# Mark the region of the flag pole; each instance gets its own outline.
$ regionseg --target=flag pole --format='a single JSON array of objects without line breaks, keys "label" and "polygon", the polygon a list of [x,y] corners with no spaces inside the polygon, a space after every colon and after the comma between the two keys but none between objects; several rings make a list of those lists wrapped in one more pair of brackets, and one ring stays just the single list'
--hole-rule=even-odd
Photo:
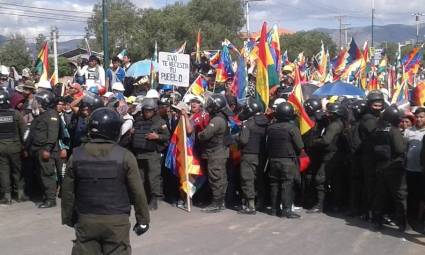
[{"label": "flag pole", "polygon": [[184,151],[184,167],[186,179],[186,186],[187,184],[186,190],[187,188],[186,196],[187,202],[186,200],[187,208],[188,212],[191,212],[191,200],[190,195],[191,191],[189,183],[189,173],[187,163],[187,142],[186,123],[185,116],[183,115],[181,115],[183,128],[183,133]]}]

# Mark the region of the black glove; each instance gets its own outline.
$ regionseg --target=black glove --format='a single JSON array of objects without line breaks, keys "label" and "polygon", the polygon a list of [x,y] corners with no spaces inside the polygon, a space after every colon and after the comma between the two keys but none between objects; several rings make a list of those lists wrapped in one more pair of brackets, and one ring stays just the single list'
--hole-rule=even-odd
[{"label": "black glove", "polygon": [[149,228],[149,224],[143,225],[136,223],[134,227],[133,226],[133,231],[139,236],[140,236],[146,232],[147,232]]}]

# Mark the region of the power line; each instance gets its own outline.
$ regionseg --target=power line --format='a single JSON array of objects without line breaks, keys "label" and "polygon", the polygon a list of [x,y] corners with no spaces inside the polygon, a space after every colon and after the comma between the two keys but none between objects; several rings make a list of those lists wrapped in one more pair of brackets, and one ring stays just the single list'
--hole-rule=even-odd
[{"label": "power line", "polygon": [[46,12],[32,11],[16,9],[8,7],[1,6],[1,4],[0,3],[0,8],[5,9],[11,10],[14,11],[23,12],[23,14],[27,14],[31,15],[32,13],[36,14],[49,15],[55,17],[63,17],[76,18],[87,19],[91,17],[89,16],[79,16],[63,14],[50,13]]},{"label": "power line", "polygon": [[18,14],[10,13],[0,12],[0,14],[16,16],[29,17],[41,19],[48,19],[55,20],[68,21],[77,22],[86,23],[86,21],[73,19],[58,18],[52,17],[47,17],[32,15],[22,14]]},{"label": "power line", "polygon": [[83,11],[69,10],[60,9],[46,8],[32,6],[24,5],[17,4],[11,3],[0,2],[0,4],[15,6],[27,8],[37,9],[42,10],[47,10],[61,12],[69,12],[82,13],[86,13],[91,14],[92,12]]}]

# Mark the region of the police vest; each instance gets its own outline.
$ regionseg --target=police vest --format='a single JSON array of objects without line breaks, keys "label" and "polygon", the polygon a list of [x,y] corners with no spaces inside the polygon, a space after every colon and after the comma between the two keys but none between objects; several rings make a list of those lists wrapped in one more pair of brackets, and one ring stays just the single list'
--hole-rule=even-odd
[{"label": "police vest", "polygon": [[260,126],[256,124],[254,119],[250,119],[247,123],[247,127],[249,130],[249,136],[248,143],[243,147],[242,152],[246,154],[260,154],[265,147],[265,144],[266,126]]},{"label": "police vest", "polygon": [[391,126],[387,126],[383,127],[378,127],[372,135],[372,139],[374,146],[373,145],[373,150],[376,162],[377,161],[386,161],[392,159],[392,152],[391,139],[390,134]]},{"label": "police vest", "polygon": [[213,117],[216,118],[221,118],[223,119],[226,126],[225,127],[225,131],[222,133],[217,133],[208,141],[203,143],[203,146],[207,149],[213,151],[223,149],[228,146],[232,143],[232,138],[230,134],[230,129],[227,123],[227,119],[226,118],[223,114],[220,113]]},{"label": "police vest", "polygon": [[113,215],[122,214],[130,214],[131,209],[129,196],[126,184],[126,174],[124,170],[123,163],[125,149],[119,146],[114,146],[109,154],[102,157],[94,157],[87,154],[83,147],[75,148],[73,154],[73,164],[75,171],[76,187],[75,185],[76,206],[78,213],[85,214]]},{"label": "police vest", "polygon": [[8,109],[7,110],[3,109],[1,110],[0,111],[0,140],[7,139],[11,139],[16,138],[18,134],[17,130],[16,121],[14,117],[16,113],[12,110]]},{"label": "police vest", "polygon": [[90,66],[87,70],[88,73],[87,78],[87,79],[91,80],[95,80],[95,81],[99,79],[100,74],[99,73],[99,67],[97,66],[94,68],[90,68]]},{"label": "police vest", "polygon": [[160,127],[159,128],[160,123],[159,121],[155,121],[155,117],[151,118],[153,119],[148,120],[140,119],[134,122],[134,129],[135,129],[132,141],[132,148],[148,152],[152,152],[156,151],[156,143],[155,141],[147,140],[146,137],[147,134],[153,132],[157,132],[157,131]]},{"label": "police vest", "polygon": [[293,146],[292,138],[290,132],[291,128],[290,124],[283,122],[278,122],[280,123],[275,123],[269,126],[267,130],[267,135],[268,135],[267,139],[269,156],[271,158],[292,158],[297,157],[295,150]]}]

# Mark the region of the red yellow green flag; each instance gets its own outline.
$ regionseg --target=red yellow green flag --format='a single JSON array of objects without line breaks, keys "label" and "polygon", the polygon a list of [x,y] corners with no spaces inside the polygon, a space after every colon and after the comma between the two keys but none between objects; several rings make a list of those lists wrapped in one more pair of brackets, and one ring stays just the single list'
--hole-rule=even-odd
[{"label": "red yellow green flag", "polygon": [[38,55],[35,66],[36,68],[36,73],[40,75],[40,81],[44,80],[46,81],[50,80],[48,78],[48,46],[47,42],[45,42]]}]

